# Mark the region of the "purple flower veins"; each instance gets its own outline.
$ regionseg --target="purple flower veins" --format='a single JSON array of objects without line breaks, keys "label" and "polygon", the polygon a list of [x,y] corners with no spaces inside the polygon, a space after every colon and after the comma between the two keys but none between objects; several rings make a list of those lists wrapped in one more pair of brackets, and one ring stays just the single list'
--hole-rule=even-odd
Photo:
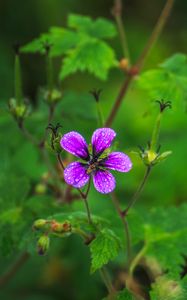
[{"label": "purple flower veins", "polygon": [[125,154],[121,152],[113,152],[108,154],[106,150],[111,146],[112,142],[116,135],[115,131],[109,128],[100,128],[95,130],[92,136],[91,142],[92,146],[91,152],[84,138],[77,132],[73,131],[68,133],[63,136],[60,142],[62,148],[77,157],[83,161],[79,161],[71,163],[65,168],[64,173],[64,178],[67,184],[74,186],[76,188],[81,188],[87,184],[91,175],[93,178],[93,182],[95,187],[98,192],[105,194],[109,193],[113,191],[116,185],[114,176],[107,169],[115,170],[121,172],[128,172],[132,167],[132,163],[129,157]]}]

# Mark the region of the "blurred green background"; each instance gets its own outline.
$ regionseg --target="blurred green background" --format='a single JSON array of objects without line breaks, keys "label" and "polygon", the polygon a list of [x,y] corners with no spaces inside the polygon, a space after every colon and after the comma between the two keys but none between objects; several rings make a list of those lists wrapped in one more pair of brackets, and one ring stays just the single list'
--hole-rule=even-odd
[{"label": "blurred green background", "polygon": [[[29,177],[32,189],[46,170],[46,166],[40,162],[33,146],[23,138],[14,121],[8,112],[7,105],[8,99],[13,96],[14,56],[12,45],[17,41],[24,44],[36,37],[41,33],[47,32],[50,26],[65,26],[69,12],[95,17],[105,17],[112,20],[111,9],[113,0],[92,0],[88,1],[78,0],[14,0],[0,1],[0,36],[1,40],[0,55],[0,114],[1,170],[8,170],[10,177],[18,176]],[[100,280],[99,274],[89,275],[89,255],[88,250],[81,242],[79,238],[73,237],[67,240],[54,240],[48,256],[44,257],[33,256],[20,270],[7,286],[1,288],[0,293],[2,299],[37,300],[72,300],[100,299],[105,296],[106,291]],[[187,175],[185,166],[187,149],[187,117],[183,103],[179,103],[174,109],[167,111],[163,118],[160,142],[163,150],[172,150],[173,154],[162,164],[154,169],[139,202],[144,204],[148,212],[151,206],[177,204],[186,201],[187,187]],[[114,70],[110,72],[107,82],[103,82],[90,75],[77,73],[64,80],[61,85],[64,92],[71,90],[70,104],[76,105],[76,113],[67,115],[59,110],[55,120],[63,124],[63,132],[74,130],[80,131],[89,140],[93,130],[97,127],[96,110],[92,98],[88,97],[89,103],[85,104],[84,100],[92,88],[102,88],[101,104],[105,118],[110,110],[123,80],[122,72]],[[134,84],[130,90],[113,125],[117,133],[117,140],[119,144],[119,149],[129,153],[139,145],[145,146],[150,137],[158,109],[148,95]],[[138,57],[153,27],[165,1],[128,0],[123,2],[124,6],[124,19],[129,46],[133,62]],[[186,19],[187,2],[183,0],[176,2],[171,16],[162,35],[151,54],[146,64],[145,69],[157,66],[162,61],[176,52],[186,53],[187,17]],[[45,105],[38,102],[38,87],[45,85],[46,79],[44,58],[39,55],[31,55],[23,54],[21,60],[22,65],[24,94],[32,101],[34,112],[41,106],[45,109]],[[137,158],[130,154],[134,164],[134,170],[126,175],[116,173],[118,192],[123,207],[143,177],[144,167]],[[91,210],[95,213],[111,217],[113,210],[109,197],[99,195],[92,187],[89,199]],[[35,136],[41,136],[46,126],[46,118],[37,113],[35,117],[28,119],[27,126]],[[0,257],[0,273],[2,274],[19,254],[18,248],[14,253]],[[118,37],[109,42],[116,51],[118,59],[122,58],[122,53]],[[60,60],[55,60],[55,73],[58,80]],[[82,202],[77,200],[72,209],[84,209]],[[33,215],[29,221],[31,227],[34,220]],[[116,265],[112,264],[111,268],[115,272]],[[41,212],[41,217],[45,216],[45,212]],[[54,164],[56,158],[52,157]]]}]

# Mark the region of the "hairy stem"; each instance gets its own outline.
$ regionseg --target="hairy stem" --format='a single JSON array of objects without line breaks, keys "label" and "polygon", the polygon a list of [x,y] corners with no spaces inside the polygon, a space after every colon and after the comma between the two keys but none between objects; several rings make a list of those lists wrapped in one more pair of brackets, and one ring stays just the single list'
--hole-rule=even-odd
[{"label": "hairy stem", "polygon": [[79,188],[78,190],[84,202],[87,214],[89,224],[93,224],[91,216],[91,214],[89,206],[87,199],[90,188],[90,186],[91,180],[89,179],[88,185],[86,193],[83,193]]},{"label": "hairy stem", "polygon": [[16,54],[15,57],[15,72],[14,70],[15,74],[14,73],[15,79],[14,78],[15,83],[15,88],[14,86],[15,92],[15,96],[16,100],[19,105],[23,103],[22,86],[21,74],[20,59],[19,54]]},{"label": "hairy stem", "polygon": [[57,157],[57,158],[62,169],[63,171],[65,168],[60,154],[58,152]]},{"label": "hairy stem", "polygon": [[141,193],[142,192],[146,182],[150,174],[151,168],[151,166],[147,166],[145,174],[142,181],[137,190],[131,199],[127,207],[123,213],[123,216],[126,216],[131,208],[132,208],[138,199]]},{"label": "hairy stem", "polygon": [[124,218],[123,211],[121,210],[119,201],[114,192],[111,195],[112,200],[118,214],[122,222],[124,227],[125,235],[127,246],[127,258],[128,264],[129,264],[132,255],[131,254],[131,238],[129,229],[128,222],[126,218]]},{"label": "hairy stem", "polygon": [[156,120],[155,125],[153,129],[153,130],[150,146],[150,150],[152,151],[156,151],[156,149],[159,137],[160,129],[161,121],[162,113],[160,112]]},{"label": "hairy stem", "polygon": [[0,277],[0,287],[5,286],[14,276],[19,270],[26,262],[29,258],[30,256],[28,252],[24,252],[14,263],[5,274]]},{"label": "hairy stem", "polygon": [[101,108],[100,103],[99,101],[96,101],[97,112],[98,116],[98,126],[101,127],[103,126],[104,122],[103,113]]}]

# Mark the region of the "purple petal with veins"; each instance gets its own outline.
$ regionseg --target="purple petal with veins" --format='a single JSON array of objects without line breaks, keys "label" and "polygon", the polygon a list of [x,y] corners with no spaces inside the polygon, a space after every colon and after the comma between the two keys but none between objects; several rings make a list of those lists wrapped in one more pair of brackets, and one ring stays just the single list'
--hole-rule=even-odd
[{"label": "purple petal with veins", "polygon": [[84,186],[89,181],[89,177],[91,177],[87,174],[86,165],[83,164],[79,162],[73,162],[66,167],[64,171],[64,178],[66,183],[75,187],[76,188],[80,188]]},{"label": "purple petal with veins", "polygon": [[116,184],[115,183],[115,179],[114,177],[109,171],[105,170],[97,170],[93,176],[93,179],[94,185],[97,191],[101,193],[106,194],[112,192],[114,189]]},{"label": "purple petal with veins", "polygon": [[100,164],[103,166],[109,169],[115,170],[121,172],[129,172],[132,167],[132,163],[129,157],[125,154],[121,152],[113,152],[108,155],[108,157]]},{"label": "purple petal with veins", "polygon": [[95,130],[92,136],[92,143],[93,149],[95,154],[101,153],[106,149],[110,147],[112,142],[116,135],[115,131],[109,128],[100,128],[96,130]]},{"label": "purple petal with veins", "polygon": [[61,139],[60,143],[61,147],[70,153],[82,159],[88,160],[87,159],[89,158],[88,147],[86,142],[84,138],[77,132],[73,131],[64,135]]}]

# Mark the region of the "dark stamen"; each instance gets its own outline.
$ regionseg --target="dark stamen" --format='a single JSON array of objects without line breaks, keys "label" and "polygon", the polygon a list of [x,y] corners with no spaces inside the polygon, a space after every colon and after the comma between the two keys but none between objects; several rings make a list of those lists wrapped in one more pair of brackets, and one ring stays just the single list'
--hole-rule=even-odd
[{"label": "dark stamen", "polygon": [[156,100],[155,102],[159,104],[160,108],[160,112],[162,113],[166,108],[170,108],[171,110],[172,106],[171,101],[166,101],[165,103],[163,99],[161,100]]},{"label": "dark stamen", "polygon": [[94,89],[90,91],[90,95],[91,93],[95,99],[96,102],[99,102],[101,91],[102,93],[102,89],[97,89],[99,90]]}]

